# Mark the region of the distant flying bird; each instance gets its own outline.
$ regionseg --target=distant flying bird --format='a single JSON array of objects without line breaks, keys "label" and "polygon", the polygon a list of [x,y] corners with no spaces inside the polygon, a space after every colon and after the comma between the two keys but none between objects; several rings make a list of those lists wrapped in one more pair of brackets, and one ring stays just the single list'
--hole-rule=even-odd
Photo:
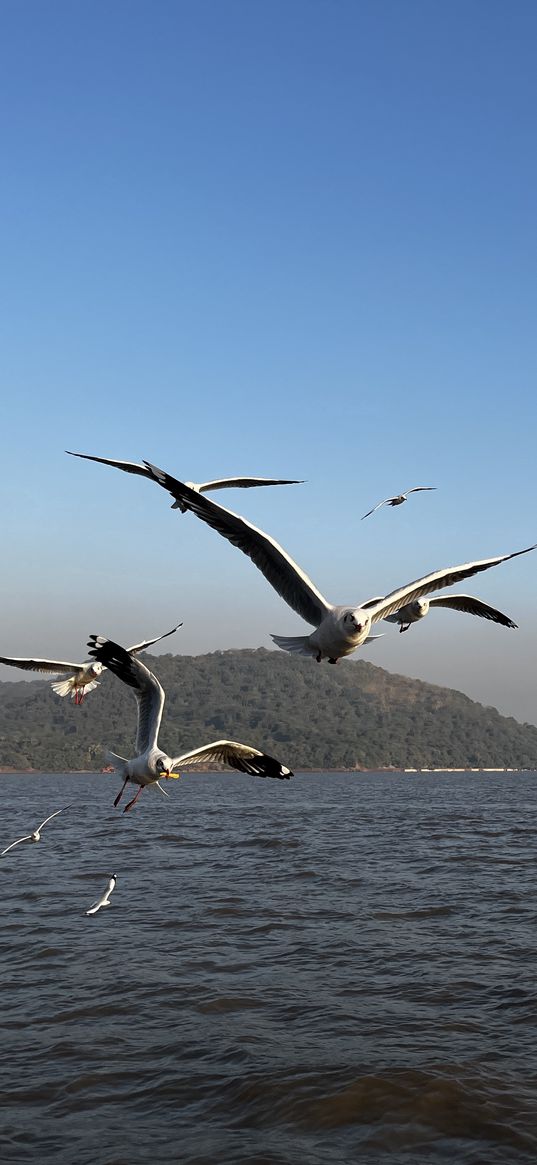
[{"label": "distant flying bird", "polygon": [[3,856],[10,850],[21,843],[27,840],[33,842],[38,842],[41,837],[41,831],[46,823],[70,807],[69,805],[57,811],[56,811],[44,820],[34,831],[27,835],[10,844],[0,855]]},{"label": "distant flying bird", "polygon": [[292,774],[291,770],[273,758],[250,746],[230,740],[219,740],[173,758],[166,754],[158,745],[158,736],[166,694],[160,683],[148,668],[119,645],[101,636],[91,635],[88,645],[90,654],[134,690],[138,711],[137,733],[135,746],[137,755],[130,759],[110,754],[114,766],[124,779],[123,785],[114,802],[116,808],[129,781],[140,786],[136,795],[125,807],[124,812],[131,810],[145,785],[156,784],[162,793],[166,792],[159,783],[159,778],[178,778],[181,774],[173,771],[180,765],[185,766],[207,761],[224,764],[248,774],[271,778],[288,779]]},{"label": "distant flying bird", "polygon": [[95,914],[100,908],[109,906],[110,904],[109,899],[111,894],[115,888],[117,880],[117,876],[114,872],[110,877],[107,888],[103,894],[85,913],[89,915]]},{"label": "distant flying bird", "polygon": [[478,616],[509,628],[516,629],[518,625],[501,612],[475,597],[466,595],[451,595],[449,596],[435,597],[428,599],[416,599],[412,602],[400,608],[394,613],[387,616],[385,621],[398,624],[400,632],[407,631],[412,624],[424,618],[432,607],[444,607]]},{"label": "distant flying bird", "polygon": [[438,487],[416,487],[410,489],[399,495],[385,499],[377,504],[375,507],[362,516],[362,520],[375,512],[384,505],[395,507],[403,504],[411,493],[435,490]]},{"label": "distant flying bird", "polygon": [[368,639],[371,625],[392,614],[413,600],[458,583],[462,580],[536,548],[532,546],[521,551],[438,570],[405,585],[380,598],[371,599],[357,606],[334,606],[325,599],[308,577],[275,540],[239,516],[192,490],[162,470],[146,462],[154,477],[171,495],[250,558],[281,597],[305,620],[317,629],[310,635],[293,637],[272,635],[273,641],[284,650],[314,656],[319,663],[324,657],[334,664],[340,658],[351,654]]},{"label": "distant flying bird", "polygon": [[[97,678],[105,669],[102,664],[94,661],[78,664],[69,662],[49,660],[34,658],[0,657],[0,663],[26,670],[53,673],[72,672],[68,679],[54,682],[50,685],[56,694],[62,697],[69,695],[73,698],[76,705],[81,705],[86,695],[100,685]],[[181,623],[170,631],[156,638],[135,645],[128,649],[129,654],[135,655],[146,650],[151,646],[174,633],[183,625]]]},{"label": "distant flying bird", "polygon": [[[198,493],[208,492],[228,488],[246,488],[295,484],[304,484],[302,480],[276,479],[257,477],[234,477],[230,478],[217,479],[202,483],[188,482],[189,487]],[[146,477],[152,480],[152,475],[144,464],[133,463],[126,461],[116,460],[66,451],[70,455],[113,466],[126,472]],[[187,507],[177,500],[172,508],[178,508],[184,513]]]}]

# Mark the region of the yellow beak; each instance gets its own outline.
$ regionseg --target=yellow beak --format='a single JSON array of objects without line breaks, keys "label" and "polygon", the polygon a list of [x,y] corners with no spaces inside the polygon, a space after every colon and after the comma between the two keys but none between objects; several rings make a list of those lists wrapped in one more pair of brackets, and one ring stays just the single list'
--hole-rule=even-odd
[{"label": "yellow beak", "polygon": [[182,775],[178,772],[166,771],[164,774],[167,779],[177,779]]}]

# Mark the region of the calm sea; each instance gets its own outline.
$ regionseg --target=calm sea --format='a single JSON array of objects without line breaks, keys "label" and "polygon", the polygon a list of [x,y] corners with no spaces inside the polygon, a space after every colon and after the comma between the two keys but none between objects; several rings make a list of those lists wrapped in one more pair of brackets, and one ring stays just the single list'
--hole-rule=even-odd
[{"label": "calm sea", "polygon": [[[1,860],[2,920],[0,967],[2,990],[0,1153],[1,1162],[51,1162],[62,1165],[133,1165],[138,1162],[179,1162],[183,1165],[329,1165],[335,1163],[514,1165],[537,1160],[537,774],[356,774],[298,775],[289,783],[229,775],[192,775],[168,783],[169,799],[149,789],[126,817],[110,805],[120,784],[115,776],[2,776],[1,848],[70,801],[70,810],[49,823],[39,844],[22,844]],[[119,878],[109,908],[87,918],[85,911],[104,889],[110,872]]]}]

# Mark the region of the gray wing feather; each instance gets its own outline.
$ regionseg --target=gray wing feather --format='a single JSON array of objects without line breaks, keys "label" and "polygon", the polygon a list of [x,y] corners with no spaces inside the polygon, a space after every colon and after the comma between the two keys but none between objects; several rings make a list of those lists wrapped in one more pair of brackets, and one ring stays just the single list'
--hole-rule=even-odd
[{"label": "gray wing feather", "polygon": [[537,544],[518,552],[439,570],[412,582],[403,587],[391,592],[371,608],[371,619],[373,623],[395,612],[401,607],[414,600],[455,584],[465,579],[511,559],[536,549]]},{"label": "gray wing feather", "polygon": [[129,473],[149,478],[152,476],[147,469],[145,465],[121,460],[117,460],[79,453],[69,451],[65,451],[70,455],[100,463],[110,465]]},{"label": "gray wing feather", "polygon": [[79,673],[83,668],[83,664],[64,661],[57,661],[35,658],[0,657],[0,663],[19,668],[23,670],[29,670],[47,673]]},{"label": "gray wing feather", "polygon": [[303,480],[275,479],[255,477],[236,477],[234,478],[217,479],[197,485],[197,490],[202,493],[226,488],[246,488],[295,484],[303,484]]},{"label": "gray wing feather", "polygon": [[436,490],[438,487],[414,487],[405,491],[404,490],[405,497],[414,492],[419,492]]},{"label": "gray wing feather", "polygon": [[478,616],[513,629],[517,629],[517,624],[499,610],[472,596],[462,595],[452,595],[450,596],[434,597],[430,598],[430,607],[437,606],[448,608]]},{"label": "gray wing feather", "polygon": [[150,463],[146,463],[154,479],[169,492],[176,502],[183,505],[249,557],[277,592],[301,617],[314,626],[318,626],[332,608],[311,581],[276,541],[244,519],[193,490]]}]

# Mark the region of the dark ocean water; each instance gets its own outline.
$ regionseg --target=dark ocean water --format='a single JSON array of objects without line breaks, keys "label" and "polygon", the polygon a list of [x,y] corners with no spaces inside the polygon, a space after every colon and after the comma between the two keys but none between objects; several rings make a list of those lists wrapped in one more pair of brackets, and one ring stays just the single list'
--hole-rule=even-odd
[{"label": "dark ocean water", "polygon": [[[2,992],[0,1156],[2,1162],[54,1162],[61,1165],[130,1165],[140,1162],[180,1162],[184,1165],[328,1165],[342,1162],[513,1165],[537,1160],[537,774],[298,775],[288,783],[230,775],[194,775],[169,784],[169,800],[148,789],[126,817],[110,805],[119,786],[116,776],[2,776],[1,849],[68,801],[73,807],[46,826],[40,844],[22,844],[0,861],[3,921],[0,954]],[[89,918],[84,912],[104,889],[110,871],[119,877],[110,907]]]}]

